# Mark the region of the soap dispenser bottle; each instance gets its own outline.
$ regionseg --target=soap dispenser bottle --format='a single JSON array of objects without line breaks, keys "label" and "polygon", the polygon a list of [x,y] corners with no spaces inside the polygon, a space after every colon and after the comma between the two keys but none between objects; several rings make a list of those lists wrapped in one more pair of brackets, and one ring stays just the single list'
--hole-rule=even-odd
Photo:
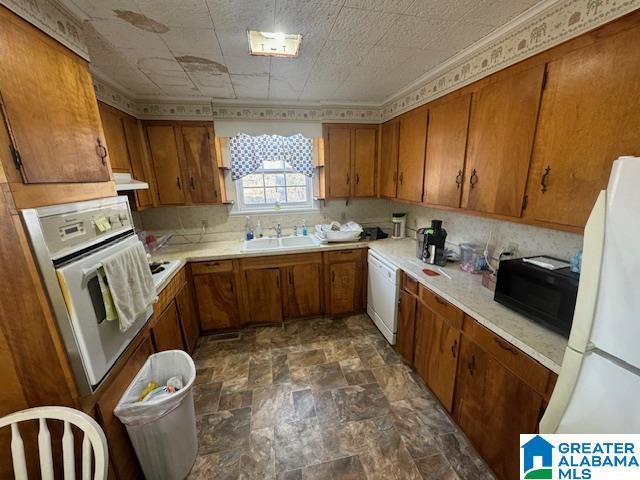
[{"label": "soap dispenser bottle", "polygon": [[302,226],[302,234],[303,236],[307,236],[308,234],[308,229],[306,223],[306,219],[303,219]]},{"label": "soap dispenser bottle", "polygon": [[246,219],[245,232],[245,236],[246,240],[252,240],[254,237],[254,233],[252,225],[249,216],[247,216]]}]

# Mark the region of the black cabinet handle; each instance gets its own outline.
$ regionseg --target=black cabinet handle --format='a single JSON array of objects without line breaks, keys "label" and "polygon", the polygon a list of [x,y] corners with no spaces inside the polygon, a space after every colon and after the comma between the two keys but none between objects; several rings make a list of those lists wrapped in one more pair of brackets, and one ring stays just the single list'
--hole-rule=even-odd
[{"label": "black cabinet handle", "polygon": [[399,182],[402,186],[403,182],[403,172],[401,172],[399,178]]},{"label": "black cabinet handle", "polygon": [[476,169],[473,169],[472,174],[470,178],[470,184],[471,188],[474,188],[477,183],[478,179],[477,173]]},{"label": "black cabinet handle", "polygon": [[470,375],[473,376],[475,372],[476,361],[475,360],[475,355],[472,355],[470,359],[468,360],[467,365]]},{"label": "black cabinet handle", "polygon": [[357,186],[359,183],[359,175],[357,172],[355,176],[356,184]]},{"label": "black cabinet handle", "polygon": [[195,184],[193,176],[192,178],[191,176],[189,181],[190,185],[190,188],[193,190],[195,190]]},{"label": "black cabinet handle", "polygon": [[541,192],[544,193],[548,190],[547,180],[551,169],[548,165],[545,169],[544,173],[542,175],[540,182],[541,188]]},{"label": "black cabinet handle", "polygon": [[347,173],[346,178],[346,183],[349,184],[350,184],[350,177],[349,173]]},{"label": "black cabinet handle", "polygon": [[335,272],[332,272],[332,283],[335,283]]},{"label": "black cabinet handle", "polygon": [[181,184],[180,177],[176,177],[176,185],[179,190],[181,190]]},{"label": "black cabinet handle", "polygon": [[456,358],[458,341],[459,340],[455,339],[451,347],[451,351],[453,359],[454,358]]},{"label": "black cabinet handle", "polygon": [[494,342],[501,348],[509,352],[514,355],[518,355],[518,351],[512,347],[504,344],[502,341],[497,338],[494,338]]},{"label": "black cabinet handle", "polygon": [[457,189],[460,189],[463,181],[463,174],[462,170],[459,170],[455,180]]},{"label": "black cabinet handle", "polygon": [[96,151],[103,165],[106,165],[106,158],[108,154],[106,147],[101,142],[100,138],[97,139]]}]

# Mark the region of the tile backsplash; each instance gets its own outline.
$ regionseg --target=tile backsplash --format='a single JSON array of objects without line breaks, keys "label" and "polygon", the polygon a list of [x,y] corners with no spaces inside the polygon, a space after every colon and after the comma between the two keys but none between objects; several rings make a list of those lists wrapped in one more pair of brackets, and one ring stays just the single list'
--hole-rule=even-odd
[{"label": "tile backsplash", "polygon": [[504,248],[512,244],[517,244],[517,256],[528,256],[540,254],[545,254],[567,260],[582,248],[583,236],[579,234],[565,232],[481,217],[456,212],[439,210],[426,207],[392,202],[392,212],[407,212],[407,221],[408,235],[415,236],[415,229],[431,225],[431,219],[441,219],[448,234],[447,239],[450,248],[456,248],[461,243],[474,243],[485,245],[491,233],[491,242],[494,258]]},{"label": "tile backsplash", "polygon": [[[231,240],[239,240],[244,237],[246,220],[245,215],[229,215],[227,206],[189,206],[187,207],[167,207],[148,209],[135,214],[136,226],[156,234],[172,233],[176,235],[171,243],[182,243]],[[300,227],[304,219],[311,232],[316,224],[329,222],[335,220],[340,222],[355,221],[365,226],[379,226],[385,230],[390,230],[391,202],[380,199],[354,199],[349,201],[341,200],[326,201],[323,207],[316,211],[301,213],[280,213],[250,214],[251,220],[254,226],[260,221],[265,235],[273,235],[273,228],[280,222],[284,234],[290,234],[294,226]],[[207,224],[204,235],[202,228],[203,220]]]},{"label": "tile backsplash", "polygon": [[[354,199],[349,201],[339,200],[327,201],[323,207],[316,211],[303,213],[268,213],[250,216],[254,226],[260,220],[265,235],[273,235],[273,227],[280,222],[284,234],[290,234],[294,225],[300,227],[304,218],[311,232],[316,224],[335,220],[342,222],[353,220],[365,226],[379,226],[389,233],[391,226],[390,220],[392,212],[407,212],[407,235],[413,237],[417,228],[431,225],[431,219],[441,219],[448,234],[447,240],[449,248],[456,248],[461,243],[476,243],[484,245],[491,234],[494,256],[511,244],[516,244],[519,256],[545,254],[568,260],[582,246],[583,235],[547,229],[448,211],[378,199]],[[227,206],[188,206],[184,207],[165,207],[146,210],[135,214],[136,226],[158,235],[171,233],[175,235],[171,243],[186,243],[243,239],[246,220],[244,215],[229,215]],[[204,221],[206,225],[204,232],[201,226]]]}]

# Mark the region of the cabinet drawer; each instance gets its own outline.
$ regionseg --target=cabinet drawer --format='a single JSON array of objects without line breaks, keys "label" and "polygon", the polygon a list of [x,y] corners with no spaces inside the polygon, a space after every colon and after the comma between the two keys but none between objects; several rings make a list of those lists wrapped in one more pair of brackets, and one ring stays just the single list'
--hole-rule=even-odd
[{"label": "cabinet drawer", "polygon": [[418,285],[419,285],[418,281],[414,279],[405,273],[403,276],[403,286],[404,290],[417,296],[418,294]]},{"label": "cabinet drawer", "polygon": [[465,316],[463,332],[503,365],[540,394],[545,396],[549,387],[550,377],[550,371],[542,365],[507,341],[498,336],[480,324],[469,316]]},{"label": "cabinet drawer", "polygon": [[249,258],[244,258],[240,260],[240,265],[242,270],[269,268],[279,268],[302,264],[322,263],[321,253],[304,253],[300,254],[291,254]]},{"label": "cabinet drawer", "polygon": [[327,251],[326,256],[328,263],[337,263],[351,261],[361,261],[362,257],[362,249],[353,249],[351,250],[343,250],[328,252]]},{"label": "cabinet drawer", "polygon": [[193,275],[212,273],[229,272],[233,271],[233,260],[219,260],[217,261],[213,260],[211,261],[192,263],[191,266]]},{"label": "cabinet drawer", "polygon": [[464,313],[453,305],[440,297],[422,285],[419,285],[419,299],[433,311],[446,319],[450,324],[456,328],[461,329],[463,321]]}]

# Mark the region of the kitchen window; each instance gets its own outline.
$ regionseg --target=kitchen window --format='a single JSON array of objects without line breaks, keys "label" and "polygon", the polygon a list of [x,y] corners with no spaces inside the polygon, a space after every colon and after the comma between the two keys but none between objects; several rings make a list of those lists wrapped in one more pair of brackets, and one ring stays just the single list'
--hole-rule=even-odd
[{"label": "kitchen window", "polygon": [[237,212],[279,210],[295,210],[314,208],[313,191],[313,141],[299,134],[287,137],[276,135],[251,136],[243,134],[239,134],[231,139],[230,145],[232,176],[237,191]]}]

